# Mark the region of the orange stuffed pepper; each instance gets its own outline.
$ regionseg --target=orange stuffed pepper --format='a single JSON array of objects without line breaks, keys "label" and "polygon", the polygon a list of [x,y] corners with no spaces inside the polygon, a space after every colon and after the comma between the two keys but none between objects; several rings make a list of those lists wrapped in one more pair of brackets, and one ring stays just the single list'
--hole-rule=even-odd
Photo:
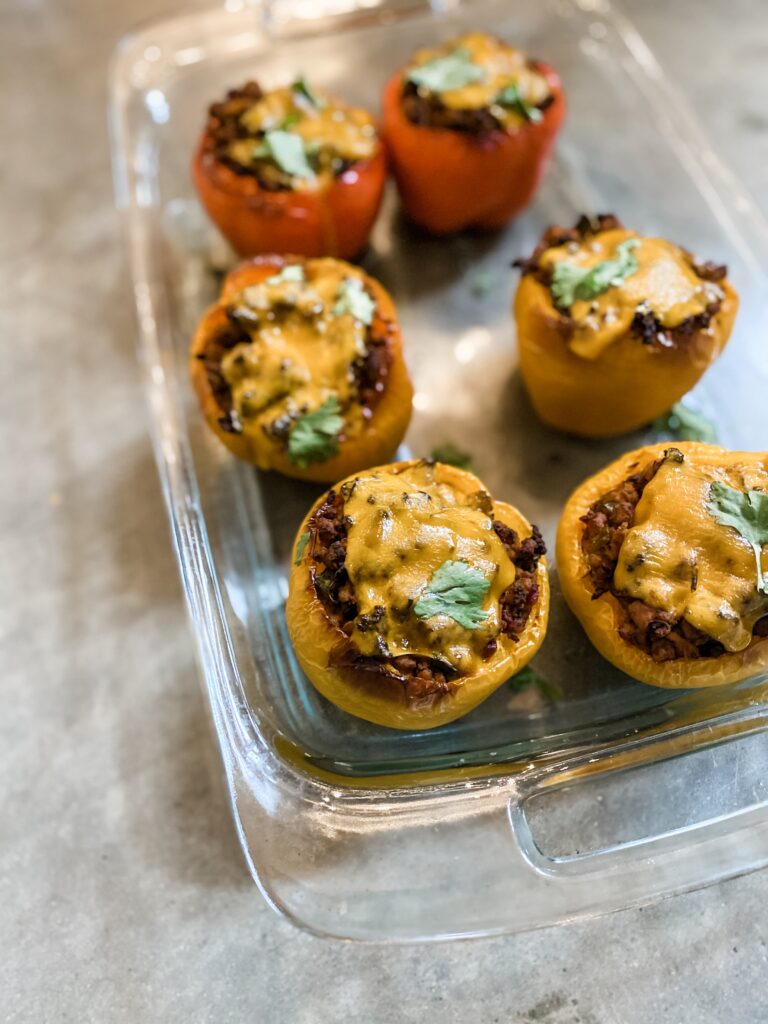
[{"label": "orange stuffed pepper", "polygon": [[473,32],[436,48],[418,51],[409,65],[395,74],[387,84],[383,99],[383,129],[404,209],[412,221],[440,236],[468,228],[499,229],[531,201],[564,115],[564,100],[559,78],[550,67],[489,35]]},{"label": "orange stuffed pepper", "polygon": [[549,227],[530,259],[517,261],[523,272],[514,303],[521,373],[536,412],[545,423],[565,432],[590,437],[607,437],[631,431],[665,413],[694,386],[727,343],[738,308],[738,296],[726,277],[726,267],[703,261],[665,239],[644,237],[622,226],[612,214],[581,218],[575,228]]},{"label": "orange stuffed pepper", "polygon": [[202,317],[191,345],[190,375],[207,422],[224,444],[239,458],[292,477],[327,483],[393,456],[407,428],[411,413],[412,385],[405,365],[395,307],[386,289],[355,266],[330,258],[304,260],[300,257],[266,256],[245,263],[227,275],[219,300]]},{"label": "orange stuffed pepper", "polygon": [[764,452],[734,452],[698,442],[680,442],[674,447],[661,443],[627,453],[579,486],[565,506],[557,535],[558,574],[565,598],[599,652],[622,671],[646,683],[668,688],[716,686],[755,676],[768,667],[768,454]]},{"label": "orange stuffed pepper", "polygon": [[372,117],[365,111],[348,105],[310,87],[302,77],[290,86],[265,92],[254,81],[229,92],[225,100],[213,104],[193,160],[193,179],[203,206],[215,224],[240,256],[279,252],[314,256],[331,255],[350,260],[364,249],[379,209],[387,173],[386,156]]},{"label": "orange stuffed pepper", "polygon": [[313,685],[328,699],[347,712],[377,724],[402,729],[429,729],[449,722],[472,710],[531,659],[543,641],[548,619],[549,591],[544,545],[539,532],[512,506],[492,499],[477,476],[455,467],[424,460],[384,466],[346,479],[317,501],[299,528],[285,614],[296,656]]}]

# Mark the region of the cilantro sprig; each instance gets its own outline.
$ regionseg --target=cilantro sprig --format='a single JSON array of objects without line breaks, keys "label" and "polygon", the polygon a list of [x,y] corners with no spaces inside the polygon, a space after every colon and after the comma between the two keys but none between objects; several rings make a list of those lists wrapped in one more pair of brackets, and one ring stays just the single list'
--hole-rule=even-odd
[{"label": "cilantro sprig", "polygon": [[528,103],[521,94],[518,84],[514,82],[511,82],[502,89],[496,97],[496,103],[500,105],[514,110],[527,121],[533,123],[539,123],[542,119],[542,113],[538,108]]},{"label": "cilantro sprig", "polygon": [[372,323],[376,307],[375,302],[364,288],[362,281],[357,278],[346,278],[340,284],[337,292],[335,305],[332,310],[334,317],[349,314],[368,327]]},{"label": "cilantro sprig", "polygon": [[310,180],[315,179],[315,173],[308,161],[303,139],[298,135],[280,128],[265,133],[263,140],[254,148],[253,157],[258,158],[267,157],[273,159],[280,169],[290,176]]},{"label": "cilantro sprig", "polygon": [[423,87],[434,93],[440,93],[461,88],[469,84],[480,82],[485,78],[485,72],[482,67],[474,63],[470,51],[463,47],[458,47],[446,55],[435,58],[411,69],[407,75],[407,80],[419,87]]},{"label": "cilantro sprig", "polygon": [[301,563],[305,550],[310,539],[310,531],[305,531],[300,536],[296,544],[294,564],[298,566]]},{"label": "cilantro sprig", "polygon": [[589,300],[612,287],[617,287],[638,270],[639,265],[634,250],[641,244],[637,238],[629,238],[617,246],[614,257],[603,261],[591,267],[581,267],[563,260],[554,265],[550,290],[556,304],[563,309],[569,309],[577,299]]},{"label": "cilantro sprig", "polygon": [[451,618],[464,628],[470,630],[476,629],[490,614],[482,609],[482,603],[490,587],[490,581],[480,572],[461,560],[454,561],[448,560],[433,574],[426,592],[415,605],[414,613],[421,618],[443,615]]},{"label": "cilantro sprig", "polygon": [[472,457],[467,453],[451,442],[447,442],[432,449],[430,457],[434,461],[453,466],[461,469],[470,470],[474,469]]},{"label": "cilantro sprig", "polygon": [[265,279],[264,283],[271,286],[287,282],[304,283],[304,268],[299,264],[288,264],[282,268],[279,272]]},{"label": "cilantro sprig", "polygon": [[341,408],[337,396],[330,396],[318,408],[307,413],[299,418],[292,429],[288,439],[288,457],[297,465],[305,469],[310,463],[324,461],[338,453],[339,447],[338,435],[345,424],[340,414]]},{"label": "cilantro sprig", "polygon": [[300,75],[291,85],[292,91],[302,96],[317,110],[323,109],[326,105],[324,100],[318,95],[310,85],[304,75]]},{"label": "cilantro sprig", "polygon": [[744,540],[751,545],[755,556],[757,588],[758,592],[768,595],[768,580],[764,577],[761,563],[763,546],[768,544],[768,493],[749,489],[745,493],[719,481],[712,484],[709,491],[708,512],[719,524],[735,529]]},{"label": "cilantro sprig", "polygon": [[707,418],[681,402],[677,402],[667,414],[656,419],[653,423],[651,428],[654,432],[664,434],[672,434],[676,439],[684,441],[696,441],[713,444],[717,442],[717,432],[714,424]]}]

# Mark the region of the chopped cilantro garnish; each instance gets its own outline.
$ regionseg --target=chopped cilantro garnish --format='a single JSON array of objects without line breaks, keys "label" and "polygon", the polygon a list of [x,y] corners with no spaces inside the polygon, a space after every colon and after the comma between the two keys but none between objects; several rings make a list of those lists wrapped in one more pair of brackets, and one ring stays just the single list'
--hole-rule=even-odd
[{"label": "chopped cilantro garnish", "polygon": [[278,126],[279,130],[287,131],[301,120],[301,116],[298,112],[294,111],[285,116]]},{"label": "chopped cilantro garnish", "polygon": [[612,287],[617,287],[623,283],[626,278],[638,270],[638,262],[633,252],[640,244],[639,239],[630,238],[616,246],[615,257],[603,261],[591,267],[580,267],[563,260],[554,265],[550,290],[556,304],[563,309],[569,309],[577,299],[589,300]]},{"label": "chopped cilantro garnish", "polygon": [[285,130],[277,129],[266,133],[262,143],[255,148],[253,154],[254,158],[269,157],[287,174],[296,177],[311,180],[315,178],[315,173],[308,162],[303,141],[300,136]]},{"label": "chopped cilantro garnish", "polygon": [[516,690],[522,690],[534,685],[545,699],[553,702],[562,699],[564,695],[560,686],[547,680],[530,666],[526,666],[508,681],[510,687]]},{"label": "chopped cilantro garnish", "polygon": [[464,561],[454,561],[448,560],[434,573],[429,583],[427,593],[415,604],[414,613],[421,618],[443,615],[451,618],[464,628],[470,630],[477,628],[490,614],[482,609],[482,604],[490,586],[490,581],[480,572]]},{"label": "chopped cilantro garnish", "polygon": [[473,468],[473,464],[472,457],[451,442],[446,442],[445,444],[437,446],[432,450],[430,458],[437,462],[455,466],[459,468],[469,470]]},{"label": "chopped cilantro garnish", "polygon": [[317,110],[325,108],[325,102],[314,90],[309,84],[305,77],[301,75],[291,84],[292,91],[297,92],[310,102]]},{"label": "chopped cilantro garnish", "polygon": [[291,460],[299,466],[305,468],[311,463],[324,461],[336,454],[339,450],[338,435],[344,424],[338,399],[334,396],[330,396],[316,409],[303,415],[294,425],[288,439],[288,453]]},{"label": "chopped cilantro garnish", "polygon": [[264,283],[268,285],[274,285],[286,282],[304,283],[304,268],[299,264],[288,264],[282,268],[279,272],[265,279]]},{"label": "chopped cilantro garnish", "polygon": [[756,587],[759,592],[768,595],[768,580],[764,577],[762,569],[762,548],[768,541],[768,493],[749,489],[745,493],[719,481],[711,485],[709,493],[708,512],[720,524],[735,529],[744,540],[752,546],[756,562]]},{"label": "chopped cilantro garnish", "polygon": [[517,111],[525,120],[536,124],[542,120],[542,113],[538,108],[527,103],[520,92],[519,86],[515,82],[511,82],[497,95],[496,102],[502,106],[508,107]]},{"label": "chopped cilantro garnish", "polygon": [[651,429],[658,433],[672,434],[676,439],[686,441],[697,441],[705,443],[717,443],[717,434],[714,424],[708,419],[680,402],[675,404],[668,413],[654,421]]},{"label": "chopped cilantro garnish", "polygon": [[294,564],[299,565],[303,557],[305,550],[310,538],[310,534],[309,531],[305,531],[300,536],[297,542],[296,546]]},{"label": "chopped cilantro garnish", "polygon": [[470,52],[462,47],[458,47],[448,54],[434,59],[411,69],[407,75],[407,80],[434,93],[439,93],[461,88],[469,84],[482,81],[485,77],[484,69],[473,62]]},{"label": "chopped cilantro garnish", "polygon": [[340,316],[348,314],[367,326],[372,323],[376,307],[375,302],[364,288],[361,280],[357,278],[346,278],[340,284],[337,292],[336,301],[332,311],[334,316]]}]

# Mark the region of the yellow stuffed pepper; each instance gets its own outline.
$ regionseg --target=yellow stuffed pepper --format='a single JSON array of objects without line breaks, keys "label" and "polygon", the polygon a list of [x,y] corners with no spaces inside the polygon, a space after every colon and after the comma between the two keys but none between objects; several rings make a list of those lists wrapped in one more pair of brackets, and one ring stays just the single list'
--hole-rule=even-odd
[{"label": "yellow stuffed pepper", "polygon": [[522,274],[514,305],[522,376],[537,414],[547,424],[565,432],[590,437],[614,436],[640,427],[667,411],[696,384],[727,343],[738,307],[738,296],[726,277],[726,267],[702,261],[665,239],[642,237],[608,214],[593,218],[582,217],[574,229],[549,227],[529,259],[518,261]]},{"label": "yellow stuffed pepper", "polygon": [[564,596],[598,651],[618,668],[647,684],[671,688],[712,686],[740,681],[768,667],[768,454],[728,450],[696,442],[653,445],[626,454],[580,485],[566,504],[557,535],[558,570]]},{"label": "yellow stuffed pepper", "polygon": [[226,278],[219,301],[204,314],[191,345],[190,367],[192,381],[208,425],[235,455],[264,469],[274,469],[288,476],[325,483],[392,457],[403,437],[411,416],[412,387],[404,359],[394,302],[383,287],[357,267],[333,258],[306,259],[273,255],[257,257],[233,270]]},{"label": "yellow stuffed pepper", "polygon": [[472,710],[531,659],[541,645],[547,625],[549,596],[545,549],[540,533],[512,506],[492,499],[476,476],[455,467],[425,460],[387,465],[347,479],[319,499],[303,521],[296,542],[287,603],[287,623],[297,658],[311,682],[326,698],[349,713],[378,724],[401,729],[429,729],[451,721]]}]

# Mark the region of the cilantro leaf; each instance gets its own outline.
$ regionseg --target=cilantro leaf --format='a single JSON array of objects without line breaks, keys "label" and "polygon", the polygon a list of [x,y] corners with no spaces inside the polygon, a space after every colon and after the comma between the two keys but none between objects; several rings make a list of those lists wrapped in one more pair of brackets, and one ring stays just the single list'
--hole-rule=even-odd
[{"label": "cilantro leaf", "polygon": [[602,261],[590,268],[580,267],[563,260],[554,265],[550,290],[556,304],[563,309],[570,308],[577,299],[586,300],[591,299],[612,287],[619,287],[626,278],[638,270],[638,262],[633,251],[641,244],[637,238],[629,238],[617,246],[613,258]]},{"label": "cilantro leaf", "polygon": [[536,107],[531,105],[525,101],[520,91],[518,84],[514,82],[510,82],[507,86],[503,88],[497,96],[495,102],[503,106],[511,108],[515,110],[527,121],[534,123],[539,123],[542,119],[542,112]]},{"label": "cilantro leaf", "polygon": [[473,468],[473,464],[472,457],[451,442],[447,442],[436,447],[431,452],[430,458],[435,461],[454,466],[459,468],[468,470]]},{"label": "cilantro leaf", "polygon": [[763,575],[761,561],[763,545],[768,544],[768,493],[749,489],[745,493],[720,482],[715,482],[710,487],[707,511],[720,524],[735,529],[744,540],[751,545],[755,555],[756,565],[757,588],[758,592],[768,595],[768,580]]},{"label": "cilantro leaf", "polygon": [[326,105],[325,101],[319,96],[309,84],[304,75],[300,75],[292,84],[291,88],[293,92],[299,93],[314,107],[319,110],[324,108]]},{"label": "cilantro leaf", "polygon": [[514,690],[522,690],[534,685],[544,698],[552,702],[562,699],[564,695],[562,688],[557,684],[546,679],[530,666],[527,666],[507,681],[509,685]]},{"label": "cilantro leaf", "polygon": [[298,112],[294,111],[287,114],[279,124],[277,129],[285,131],[291,128],[301,120],[301,116]]},{"label": "cilantro leaf", "polygon": [[334,316],[340,316],[348,314],[367,326],[372,323],[376,305],[372,298],[364,288],[361,280],[357,278],[347,278],[342,281],[337,292],[336,301],[332,311]]},{"label": "cilantro leaf", "polygon": [[262,144],[256,147],[253,154],[254,158],[263,157],[271,157],[284,173],[296,177],[311,180],[315,179],[315,173],[308,162],[301,137],[288,131],[278,129],[266,132]]},{"label": "cilantro leaf", "polygon": [[300,536],[296,544],[294,564],[298,566],[301,562],[307,545],[310,539],[310,535],[309,531],[305,531]]},{"label": "cilantro leaf", "polygon": [[410,70],[407,76],[408,81],[418,86],[423,87],[434,93],[438,93],[461,88],[469,84],[482,81],[485,77],[485,70],[473,62],[470,52],[466,48],[458,47],[448,54],[429,61]]},{"label": "cilantro leaf", "polygon": [[265,279],[264,284],[270,285],[274,285],[286,282],[304,283],[304,268],[299,264],[288,264],[282,268],[279,272]]},{"label": "cilantro leaf", "polygon": [[450,617],[465,629],[470,630],[477,628],[490,613],[482,610],[482,603],[490,587],[490,581],[480,572],[464,561],[454,561],[448,560],[434,573],[429,583],[427,593],[415,604],[414,613],[421,618],[443,615]]},{"label": "cilantro leaf", "polygon": [[288,452],[290,460],[304,469],[311,463],[325,461],[339,451],[338,434],[345,423],[340,415],[341,408],[337,396],[330,396],[316,409],[305,414],[297,420],[288,438]]},{"label": "cilantro leaf", "polygon": [[686,441],[698,441],[706,443],[717,443],[717,433],[714,425],[709,419],[680,402],[674,405],[668,413],[653,422],[652,428],[656,433],[672,434],[676,439]]}]

